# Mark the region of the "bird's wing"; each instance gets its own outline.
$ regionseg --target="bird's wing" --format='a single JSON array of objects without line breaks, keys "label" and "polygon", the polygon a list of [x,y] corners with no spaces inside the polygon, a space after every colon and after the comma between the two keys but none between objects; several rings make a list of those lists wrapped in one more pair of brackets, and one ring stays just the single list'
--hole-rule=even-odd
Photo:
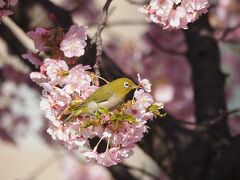
[{"label": "bird's wing", "polygon": [[114,92],[111,88],[104,86],[102,86],[93,93],[85,100],[84,100],[83,104],[93,101],[97,103],[100,103],[106,101],[111,97],[113,96]]},{"label": "bird's wing", "polygon": [[100,103],[101,103],[108,100],[108,99],[114,95],[114,91],[110,88],[105,85],[99,88],[94,92],[86,99],[83,101],[78,100],[78,99],[71,101],[67,108],[59,115],[59,119],[61,120],[65,118],[63,117],[67,115],[71,114],[70,115],[64,122],[66,122],[73,118],[80,110],[81,112],[83,107],[84,108],[89,102],[93,101],[99,104]]},{"label": "bird's wing", "polygon": [[102,86],[99,88],[88,97],[88,98],[83,101],[75,100],[71,101],[68,107],[65,111],[65,113],[70,113],[73,111],[79,110],[78,109],[83,107],[90,102],[93,101],[97,103],[100,103],[106,101],[111,97],[113,96],[114,92],[112,89],[106,86]]}]

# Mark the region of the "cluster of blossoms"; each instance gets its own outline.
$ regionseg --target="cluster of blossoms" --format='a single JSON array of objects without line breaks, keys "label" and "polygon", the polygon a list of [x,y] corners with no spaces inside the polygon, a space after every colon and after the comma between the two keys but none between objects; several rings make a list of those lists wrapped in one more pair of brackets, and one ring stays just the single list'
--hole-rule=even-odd
[{"label": "cluster of blossoms", "polygon": [[[107,166],[115,165],[133,154],[133,148],[136,142],[140,141],[147,130],[146,121],[152,119],[157,115],[159,108],[162,108],[162,104],[154,103],[153,97],[149,93],[151,89],[150,84],[148,80],[139,78],[139,83],[143,88],[135,91],[133,100],[127,102],[111,112],[101,112],[100,114],[83,116],[85,115],[81,115],[73,121],[65,123],[59,120],[59,116],[69,104],[73,100],[79,99],[79,101],[83,101],[99,87],[94,84],[94,74],[90,73],[90,66],[84,66],[80,64],[70,69],[64,60],[46,59],[40,69],[40,72],[32,72],[30,75],[31,79],[44,89],[40,105],[41,109],[45,111],[47,117],[51,123],[48,132],[52,137],[53,139],[63,143],[70,149],[75,148],[79,149],[83,154],[87,159],[96,161],[100,164]],[[103,140],[107,140],[106,150],[102,153],[98,153],[98,146]],[[95,137],[101,138],[95,147],[91,148],[89,141]],[[79,147],[87,147],[83,150]]]},{"label": "cluster of blossoms", "polygon": [[139,9],[139,11],[147,15],[147,20],[148,20],[160,25],[161,26],[165,29],[178,29],[180,28],[187,29],[187,24],[194,21],[202,14],[207,12],[207,8],[209,7],[209,3],[208,0],[151,0],[149,5]]},{"label": "cluster of blossoms", "polygon": [[[70,149],[76,149],[80,152],[89,160],[94,161],[100,164],[107,166],[115,165],[133,154],[133,149],[136,143],[142,139],[143,135],[147,130],[146,121],[153,119],[156,115],[160,115],[159,110],[164,106],[160,103],[155,103],[151,94],[151,85],[147,79],[142,79],[138,75],[139,89],[135,90],[133,99],[124,103],[112,111],[104,109],[98,110],[95,114],[83,113],[68,122],[64,122],[64,119],[60,118],[64,111],[70,107],[73,102],[81,103],[100,87],[96,80],[96,76],[92,71],[90,66],[79,64],[70,68],[67,63],[71,60],[84,54],[84,48],[86,45],[86,28],[73,25],[67,33],[56,37],[62,37],[62,40],[53,41],[55,44],[48,42],[51,37],[51,30],[40,28],[27,34],[35,41],[35,46],[39,51],[52,54],[48,52],[54,48],[54,57],[47,58],[43,61],[34,59],[28,54],[22,55],[36,65],[40,65],[40,72],[32,72],[30,75],[31,79],[44,89],[43,90],[40,106],[45,112],[46,116],[50,121],[50,125],[47,131],[53,139],[63,144]],[[99,138],[98,142],[94,147],[90,146],[93,139]],[[99,152],[99,146],[105,146],[105,152]]]},{"label": "cluster of blossoms", "polygon": [[72,64],[76,62],[76,57],[79,57],[83,55],[85,51],[84,48],[86,47],[87,31],[87,27],[83,26],[79,26],[75,24],[70,27],[69,31],[65,34],[63,29],[59,28],[51,29],[47,29],[39,27],[34,31],[31,31],[27,33],[28,36],[32,39],[33,39],[35,47],[35,48],[40,52],[36,54],[35,54],[31,52],[27,52],[27,53],[22,55],[23,58],[28,60],[37,67],[38,67],[43,64],[42,63],[42,59],[38,55],[42,52],[43,52],[55,59],[64,59],[68,60]]},{"label": "cluster of blossoms", "polygon": [[[134,74],[140,73],[143,76],[147,76],[152,83],[152,94],[155,100],[164,103],[165,110],[174,116],[191,122],[195,121],[194,117],[193,94],[191,83],[191,72],[184,55],[176,56],[166,51],[169,49],[180,54],[184,54],[187,48],[186,45],[183,32],[178,30],[167,31],[152,24],[144,35],[143,33],[142,41],[136,43],[129,41],[125,42],[121,39],[111,38],[105,51],[107,52],[108,56],[112,58],[117,65],[128,75],[134,78]],[[158,45],[163,48],[159,51]],[[193,126],[186,126],[189,128],[193,128]],[[183,74],[180,77],[179,74]]]},{"label": "cluster of blossoms", "polygon": [[7,16],[12,14],[12,12],[13,11],[9,10],[10,6],[15,6],[17,4],[18,0],[0,0],[0,18],[3,16]]}]

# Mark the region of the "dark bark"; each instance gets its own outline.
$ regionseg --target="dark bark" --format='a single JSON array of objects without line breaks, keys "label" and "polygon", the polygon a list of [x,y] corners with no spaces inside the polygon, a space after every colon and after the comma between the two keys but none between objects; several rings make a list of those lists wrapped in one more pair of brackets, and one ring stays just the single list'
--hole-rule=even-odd
[{"label": "dark bark", "polygon": [[108,168],[111,173],[116,180],[137,180],[137,178],[136,178],[129,172],[127,168],[126,169],[123,165],[119,164],[115,166],[112,166]]},{"label": "dark bark", "polygon": [[238,138],[235,138],[231,145],[224,150],[220,158],[216,161],[214,170],[212,174],[210,174],[207,180],[239,180],[240,178],[240,170],[239,172],[240,166],[240,137],[236,137]]},{"label": "dark bark", "polygon": [[188,130],[178,123],[176,119],[168,114],[168,115],[163,118],[159,119],[155,119],[155,120],[148,123],[148,125],[150,128],[149,132],[145,135],[143,139],[139,144],[144,151],[155,160],[158,165],[171,177],[173,177],[176,172],[175,173],[174,167],[176,163],[179,152],[186,147],[189,142],[191,142],[195,133],[194,131]]},{"label": "dark bark", "polygon": [[[222,180],[228,179],[230,172],[233,174],[232,179],[237,179],[238,175],[237,171],[234,171],[234,168],[239,167],[239,163],[228,161],[230,167],[235,167],[225,170],[224,169],[224,162],[230,155],[234,148],[230,146],[231,140],[226,122],[227,117],[223,117],[221,120],[207,126],[197,126],[196,131],[188,131],[172,121],[173,117],[168,116],[162,120],[155,121],[150,124],[151,129],[144,139],[141,143],[141,147],[168,173],[173,180],[186,180],[219,179],[219,174],[223,174]],[[192,80],[194,91],[194,100],[196,112],[195,111],[196,119],[198,124],[205,123],[220,116],[221,112],[226,112],[226,105],[224,93],[224,76],[220,69],[220,54],[217,42],[212,36],[212,31],[208,22],[208,17],[206,14],[196,22],[190,25],[189,30],[185,31],[186,41],[188,46],[187,57],[192,70]]]},{"label": "dark bark", "polygon": [[192,81],[194,89],[194,93],[195,111],[197,121],[207,121],[210,119],[216,118],[222,112],[226,112],[226,106],[224,92],[224,76],[220,69],[220,54],[217,42],[212,36],[212,31],[208,23],[208,17],[207,14],[194,23],[190,25],[189,30],[185,31],[186,40],[188,47],[187,57],[192,70]]},{"label": "dark bark", "polygon": [[[224,91],[224,76],[220,69],[220,54],[217,42],[212,35],[212,31],[208,22],[208,16],[204,15],[196,22],[190,25],[189,30],[185,31],[186,40],[188,47],[187,58],[192,70],[192,81],[194,90],[195,114],[197,122],[209,121],[221,115],[221,113],[226,111],[226,105]],[[207,130],[198,135],[194,140],[179,153],[175,166],[176,175],[173,176],[178,179],[197,179],[195,180],[206,179],[214,174],[216,163],[221,156],[224,149],[230,142],[231,139],[228,131],[228,127],[225,118],[215,124],[209,126]]]}]

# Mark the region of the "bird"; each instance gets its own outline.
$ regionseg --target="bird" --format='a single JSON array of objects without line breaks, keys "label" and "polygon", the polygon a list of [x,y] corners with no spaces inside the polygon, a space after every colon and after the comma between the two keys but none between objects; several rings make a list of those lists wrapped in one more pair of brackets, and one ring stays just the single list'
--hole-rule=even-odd
[{"label": "bird", "polygon": [[[117,79],[112,81],[100,87],[87,98],[83,101],[82,102],[78,99],[74,100],[72,100],[66,108],[60,115],[58,119],[63,121],[63,124],[67,122],[77,118],[78,117],[83,113],[92,114],[96,113],[100,108],[108,110],[106,111],[111,111],[115,109],[124,102],[125,99],[128,93],[133,90],[138,88],[138,86],[131,80],[127,78],[119,78]],[[66,119],[63,118],[66,117]]]}]

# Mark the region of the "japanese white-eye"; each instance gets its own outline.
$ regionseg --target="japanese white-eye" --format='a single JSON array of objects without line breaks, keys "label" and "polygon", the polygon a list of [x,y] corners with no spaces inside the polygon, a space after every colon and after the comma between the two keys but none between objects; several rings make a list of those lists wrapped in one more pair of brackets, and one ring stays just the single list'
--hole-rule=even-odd
[{"label": "japanese white-eye", "polygon": [[[118,107],[124,100],[129,92],[134,89],[138,88],[139,87],[133,83],[130,79],[126,78],[119,78],[115,80],[104,85],[99,88],[86,99],[84,101],[74,100],[71,101],[66,109],[63,111],[59,117],[60,120],[63,120],[63,123],[70,121],[75,118],[76,118],[82,114],[82,113],[86,113],[93,114],[99,110],[101,108],[111,111]],[[65,117],[67,118],[62,118]]]}]

